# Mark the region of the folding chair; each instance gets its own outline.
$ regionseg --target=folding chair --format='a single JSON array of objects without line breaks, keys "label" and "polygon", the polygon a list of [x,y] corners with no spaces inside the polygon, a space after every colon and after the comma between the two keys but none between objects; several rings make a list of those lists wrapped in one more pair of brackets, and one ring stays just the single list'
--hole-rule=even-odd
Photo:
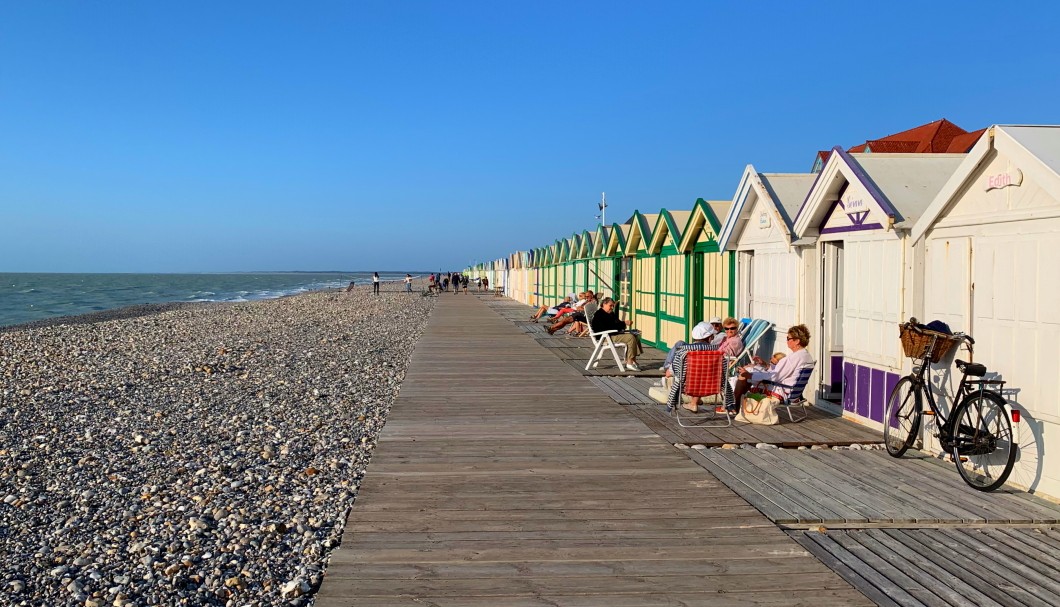
[{"label": "folding chair", "polygon": [[[614,344],[610,336],[617,333],[616,329],[595,333],[590,330],[589,336],[593,343],[594,347],[593,351],[585,367],[586,371],[597,367],[601,359],[607,351],[611,353],[620,372],[625,372],[626,368],[622,362],[627,351],[627,347],[625,343]],[[617,348],[621,348],[623,352],[622,358],[618,355]]]},{"label": "folding chair", "polygon": [[[807,417],[808,413],[806,409],[807,403],[803,396],[806,387],[816,364],[816,360],[812,363],[804,366],[799,370],[793,385],[782,384],[768,380],[762,380],[755,386],[765,386],[767,390],[769,385],[789,389],[789,395],[777,405],[778,409],[782,408],[786,410],[789,416],[790,421],[795,422],[801,421]],[[797,407],[802,410],[802,414],[797,420],[792,413],[792,409]]]},{"label": "folding chair", "polygon": [[740,361],[746,358],[748,363],[750,363],[752,353],[759,342],[769,330],[773,329],[774,323],[760,319],[755,319],[747,326],[742,334],[744,348],[740,354],[735,358],[733,368],[740,366]]},{"label": "folding chair", "polygon": [[[726,380],[728,363],[722,351],[714,350],[690,350],[685,353],[683,378],[675,377],[674,382],[681,382],[681,394],[691,397],[700,397],[721,396],[724,404],[724,391],[728,384]],[[732,417],[727,413],[717,414],[714,404],[707,405],[705,413],[695,413],[685,410],[686,419],[693,419],[696,423],[685,423],[681,416],[683,408],[679,402],[674,405],[668,405],[668,410],[675,415],[679,426],[691,428],[714,427],[725,427],[733,425]],[[724,417],[725,423],[702,423],[715,420],[719,416]]]}]

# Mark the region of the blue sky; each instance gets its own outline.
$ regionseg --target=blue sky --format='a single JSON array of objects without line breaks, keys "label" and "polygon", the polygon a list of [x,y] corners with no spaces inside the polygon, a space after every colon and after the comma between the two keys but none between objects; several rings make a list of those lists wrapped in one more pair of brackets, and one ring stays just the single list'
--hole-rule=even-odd
[{"label": "blue sky", "polygon": [[1051,28],[1060,18],[1056,3],[998,3],[440,2],[48,2],[0,4],[0,271],[142,272],[347,269],[456,267],[544,244],[596,225],[596,201],[607,191],[609,223],[640,211],[689,208],[696,198],[730,199],[746,163],[769,172],[806,172],[817,149],[851,145],[944,117],[970,130],[996,123],[1059,123],[1060,43]]}]

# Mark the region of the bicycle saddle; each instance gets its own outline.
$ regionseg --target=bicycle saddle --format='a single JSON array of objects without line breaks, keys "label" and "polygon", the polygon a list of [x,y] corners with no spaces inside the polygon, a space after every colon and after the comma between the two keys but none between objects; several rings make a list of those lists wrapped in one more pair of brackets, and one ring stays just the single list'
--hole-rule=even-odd
[{"label": "bicycle saddle", "polygon": [[967,375],[981,377],[987,373],[985,365],[978,363],[970,363],[956,359],[955,363],[958,369],[963,373]]}]

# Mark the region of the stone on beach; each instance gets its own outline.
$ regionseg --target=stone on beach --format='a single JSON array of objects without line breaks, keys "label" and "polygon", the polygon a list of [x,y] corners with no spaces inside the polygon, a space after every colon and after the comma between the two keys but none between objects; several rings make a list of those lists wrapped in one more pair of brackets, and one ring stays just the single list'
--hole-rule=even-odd
[{"label": "stone on beach", "polygon": [[0,574],[6,593],[32,596],[32,604],[164,605],[168,604],[305,605],[339,537],[380,431],[434,300],[393,294],[319,292],[267,301],[190,307],[107,321],[23,328],[0,332],[0,553]]}]

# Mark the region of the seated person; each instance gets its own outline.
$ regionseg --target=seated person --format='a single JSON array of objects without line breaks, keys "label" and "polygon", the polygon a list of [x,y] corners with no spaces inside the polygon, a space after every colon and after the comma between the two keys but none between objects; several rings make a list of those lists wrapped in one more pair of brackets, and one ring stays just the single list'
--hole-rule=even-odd
[{"label": "seated person", "polygon": [[627,331],[627,327],[632,325],[632,321],[628,320],[624,321],[619,320],[616,310],[616,303],[611,297],[605,297],[600,303],[600,307],[595,313],[591,322],[592,333],[601,333],[605,331],[618,331],[610,336],[612,342],[626,344],[626,354],[625,367],[636,372],[641,370],[636,361],[636,357],[642,353],[642,347],[638,336]]},{"label": "seated person", "polygon": [[549,334],[553,334],[561,328],[573,323],[580,322],[586,322],[585,308],[590,302],[594,301],[595,295],[591,290],[579,294],[580,299],[570,308],[563,314],[558,315],[553,319],[558,321],[551,325],[547,330]]},{"label": "seated person", "polygon": [[742,339],[739,333],[739,323],[734,317],[726,317],[722,323],[722,332],[725,336],[719,340],[717,338],[712,342],[718,345],[725,355],[733,360],[743,352],[744,346]]},{"label": "seated person", "polygon": [[[692,327],[692,339],[695,339],[695,328],[701,326],[705,328],[707,333],[706,340],[711,343],[720,334],[724,337],[725,333],[722,329],[722,319],[716,316]],[[686,340],[678,339],[673,345],[667,355],[663,367],[659,367],[659,371],[667,371],[666,377],[669,377],[674,374],[669,372],[673,364],[673,357],[677,355],[677,348],[688,344]],[[721,344],[722,340],[718,339],[718,344]]]},{"label": "seated person", "polygon": [[531,321],[536,323],[539,318],[543,315],[556,315],[561,308],[572,306],[573,294],[568,296],[555,306],[551,307],[546,305],[542,305],[535,314],[530,317]]},{"label": "seated person", "polygon": [[[788,385],[793,385],[801,369],[813,363],[814,359],[805,348],[809,344],[810,334],[808,328],[802,324],[791,327],[787,332],[787,345],[792,353],[779,360],[771,370],[749,372],[744,370],[738,375],[734,390],[735,402],[739,406],[744,395],[760,381],[767,380]],[[790,389],[777,386],[770,386],[768,390],[779,398],[787,398]]]},{"label": "seated person", "polygon": [[[676,407],[683,388],[686,355],[688,351],[717,350],[719,346],[709,343],[712,335],[707,327],[708,323],[699,323],[693,329],[692,334],[693,342],[685,344],[679,347],[675,345],[676,352],[671,369],[667,369],[666,376],[675,378],[671,386],[667,402],[670,407]],[[691,397],[690,402],[680,405],[691,412],[698,412],[701,401],[701,397]]]}]

